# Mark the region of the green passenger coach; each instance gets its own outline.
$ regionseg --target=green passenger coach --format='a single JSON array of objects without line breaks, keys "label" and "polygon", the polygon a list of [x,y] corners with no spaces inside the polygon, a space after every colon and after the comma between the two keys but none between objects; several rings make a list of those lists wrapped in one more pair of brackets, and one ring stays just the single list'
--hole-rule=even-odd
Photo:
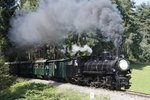
[{"label": "green passenger coach", "polygon": [[58,78],[65,79],[66,77],[66,67],[68,63],[68,61],[66,60],[37,60],[34,62],[33,71],[34,69],[34,75],[37,77],[50,78],[54,77],[52,78]]}]

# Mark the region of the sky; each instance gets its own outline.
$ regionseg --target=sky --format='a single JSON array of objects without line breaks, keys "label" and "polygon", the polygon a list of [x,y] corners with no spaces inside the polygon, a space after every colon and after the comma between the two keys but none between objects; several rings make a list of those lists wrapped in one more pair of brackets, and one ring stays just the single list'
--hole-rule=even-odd
[{"label": "sky", "polygon": [[137,4],[135,5],[138,5],[144,2],[145,3],[149,2],[150,4],[150,0],[131,0],[133,1]]}]

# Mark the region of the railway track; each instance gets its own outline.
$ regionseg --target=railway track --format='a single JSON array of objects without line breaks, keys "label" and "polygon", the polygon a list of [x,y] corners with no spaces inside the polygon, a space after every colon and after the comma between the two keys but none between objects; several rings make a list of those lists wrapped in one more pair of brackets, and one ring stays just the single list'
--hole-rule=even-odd
[{"label": "railway track", "polygon": [[138,96],[143,97],[150,98],[150,94],[143,93],[139,92],[131,91],[126,91],[126,94]]}]

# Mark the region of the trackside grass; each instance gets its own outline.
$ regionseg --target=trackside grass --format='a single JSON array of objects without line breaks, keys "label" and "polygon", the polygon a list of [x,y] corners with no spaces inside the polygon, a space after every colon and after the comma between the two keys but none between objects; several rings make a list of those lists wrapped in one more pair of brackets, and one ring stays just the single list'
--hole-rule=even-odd
[{"label": "trackside grass", "polygon": [[150,64],[131,64],[132,70],[132,75],[131,73],[132,77],[131,80],[132,84],[130,90],[138,92],[146,93],[150,94]]},{"label": "trackside grass", "polygon": [[[67,89],[61,90],[57,89],[57,86],[47,85],[39,83],[33,83],[25,81],[23,82],[17,83],[13,85],[9,88],[2,91],[0,91],[0,100],[90,100],[90,98],[89,94],[80,93],[76,91]],[[95,96],[95,99],[93,100],[109,100],[109,98],[105,96]]]}]

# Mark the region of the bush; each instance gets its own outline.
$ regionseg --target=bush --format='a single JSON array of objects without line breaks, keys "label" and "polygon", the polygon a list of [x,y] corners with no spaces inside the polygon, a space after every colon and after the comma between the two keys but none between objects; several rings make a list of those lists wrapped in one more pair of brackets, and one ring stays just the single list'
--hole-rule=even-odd
[{"label": "bush", "polygon": [[9,75],[9,67],[8,66],[4,64],[4,57],[0,56],[0,90],[2,90],[10,86],[16,79],[15,77]]},{"label": "bush", "polygon": [[[80,93],[77,91],[70,89],[60,88],[56,88],[58,87],[49,84],[49,85],[44,84],[40,83],[33,83],[25,81],[23,82],[17,83],[13,85],[9,88],[5,90],[0,92],[0,98],[3,100],[88,100],[90,99],[89,94],[81,93]],[[107,100],[111,99],[107,96],[101,95],[103,96],[99,95],[96,95],[94,100]]]},{"label": "bush", "polygon": [[9,67],[6,65],[4,65],[4,57],[0,56],[0,75],[8,75],[9,73]]}]

